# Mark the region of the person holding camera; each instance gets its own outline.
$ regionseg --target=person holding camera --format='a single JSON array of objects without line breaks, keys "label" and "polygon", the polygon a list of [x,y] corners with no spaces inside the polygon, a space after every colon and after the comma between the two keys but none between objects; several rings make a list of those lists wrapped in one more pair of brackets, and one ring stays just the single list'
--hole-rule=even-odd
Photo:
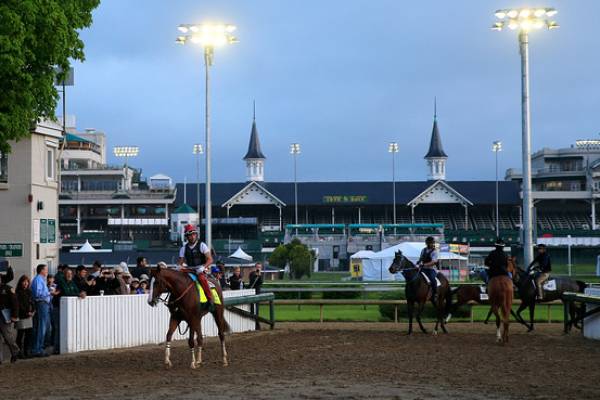
[{"label": "person holding camera", "polygon": [[255,270],[250,273],[249,280],[249,288],[251,289],[255,289],[257,295],[261,292],[261,287],[263,283],[262,272],[262,262],[261,264],[260,262],[255,264]]},{"label": "person holding camera", "polygon": [[[18,303],[15,291],[8,283],[13,280],[14,274],[12,267],[8,266],[5,273],[0,274],[0,337],[4,339],[10,350],[11,354],[11,363],[16,362],[19,349],[16,343],[16,336],[12,325],[18,320]],[[0,363],[2,359],[2,350],[0,346]]]}]

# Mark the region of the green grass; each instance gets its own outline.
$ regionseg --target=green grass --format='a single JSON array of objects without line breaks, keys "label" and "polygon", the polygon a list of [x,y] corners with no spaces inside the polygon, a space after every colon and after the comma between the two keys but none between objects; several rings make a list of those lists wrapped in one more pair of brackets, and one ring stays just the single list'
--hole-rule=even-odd
[{"label": "green grass", "polygon": [[301,282],[299,283],[306,282],[342,282],[342,278],[345,278],[350,276],[349,272],[313,272],[310,277],[306,276],[299,280],[289,279],[289,275],[286,275],[283,280],[285,282]]},{"label": "green grass", "polygon": [[[344,305],[326,305],[324,308],[324,321],[335,322],[372,322],[389,321],[380,315],[378,306],[370,305],[366,306]],[[301,306],[299,310],[297,305],[275,305],[275,319],[279,322],[319,322],[319,306],[313,305],[309,305]],[[480,322],[484,320],[487,315],[489,308],[488,306],[473,306],[474,321]],[[550,315],[553,322],[563,322],[563,310],[562,305],[550,305],[551,314]],[[546,305],[536,306],[536,322],[547,322],[548,318],[547,309]],[[470,317],[464,318],[453,318],[451,322],[470,322]],[[268,318],[268,307],[261,307],[260,312],[263,317]],[[407,315],[402,312],[399,316],[400,322],[407,322]],[[522,314],[525,320],[529,319],[528,312],[526,309]],[[424,321],[430,322],[433,320],[425,318]],[[513,309],[516,311],[517,305]]]}]

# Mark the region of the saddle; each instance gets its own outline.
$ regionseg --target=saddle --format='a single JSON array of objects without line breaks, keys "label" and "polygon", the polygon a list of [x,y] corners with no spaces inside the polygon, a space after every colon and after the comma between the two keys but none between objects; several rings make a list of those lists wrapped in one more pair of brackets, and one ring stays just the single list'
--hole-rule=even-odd
[{"label": "saddle", "polygon": [[[196,274],[192,272],[187,272],[188,276],[191,278],[195,285],[199,295],[200,303],[203,304],[208,302],[208,299],[198,280],[198,278]],[[208,279],[209,286],[211,291],[213,300],[215,305],[221,305],[221,300],[219,296],[214,283],[212,280]]]},{"label": "saddle", "polygon": [[[427,284],[431,286],[431,281],[427,275],[422,270],[420,273],[424,278],[427,283]],[[436,286],[439,287],[441,286],[441,284],[440,280],[439,280],[436,275]]]},{"label": "saddle", "polygon": [[480,300],[489,300],[489,297],[487,293],[487,286],[483,285],[481,285],[479,286],[480,292],[479,296]]}]

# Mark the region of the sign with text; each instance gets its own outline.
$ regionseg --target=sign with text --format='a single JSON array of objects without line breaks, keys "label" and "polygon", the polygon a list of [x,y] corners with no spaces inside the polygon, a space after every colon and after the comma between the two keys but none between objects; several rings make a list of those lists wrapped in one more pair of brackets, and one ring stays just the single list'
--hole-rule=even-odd
[{"label": "sign with text", "polygon": [[39,219],[39,243],[56,243],[56,219]]},{"label": "sign with text", "polygon": [[21,243],[0,243],[0,257],[22,257],[23,255],[23,244]]},{"label": "sign with text", "polygon": [[368,197],[365,195],[327,195],[322,197],[322,202],[325,204],[346,204],[359,203],[359,204],[368,202]]}]

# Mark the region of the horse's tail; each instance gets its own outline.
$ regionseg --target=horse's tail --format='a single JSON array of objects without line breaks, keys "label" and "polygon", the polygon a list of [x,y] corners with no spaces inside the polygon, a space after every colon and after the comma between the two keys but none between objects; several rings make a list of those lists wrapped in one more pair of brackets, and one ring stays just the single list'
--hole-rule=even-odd
[{"label": "horse's tail", "polygon": [[583,293],[584,291],[588,286],[589,285],[584,282],[579,280],[577,280],[575,281],[578,287],[578,291],[579,293]]},{"label": "horse's tail", "polygon": [[504,322],[508,322],[510,318],[510,313],[512,309],[513,298],[514,294],[512,285],[512,281],[511,279],[509,284],[507,281],[506,289],[505,293],[506,293],[504,300],[504,304],[502,308],[503,320]]}]

